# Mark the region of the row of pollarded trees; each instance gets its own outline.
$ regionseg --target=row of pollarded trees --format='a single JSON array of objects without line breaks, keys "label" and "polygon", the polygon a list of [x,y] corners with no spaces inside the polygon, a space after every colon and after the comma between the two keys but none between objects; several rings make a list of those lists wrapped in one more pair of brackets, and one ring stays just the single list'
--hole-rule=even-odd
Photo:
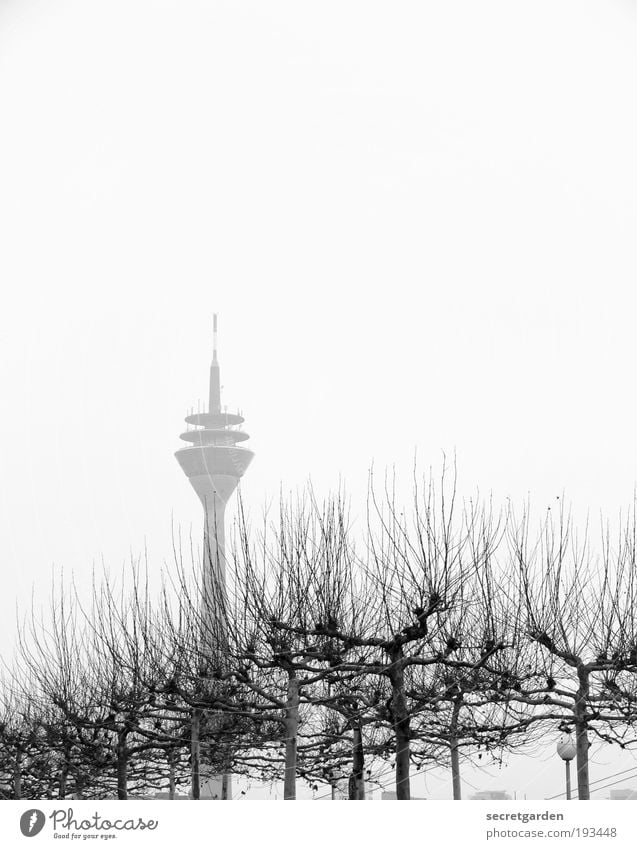
[{"label": "row of pollarded trees", "polygon": [[254,529],[240,510],[229,563],[227,592],[217,587],[214,619],[202,609],[200,572],[176,561],[161,592],[153,597],[139,568],[116,590],[108,579],[96,584],[89,602],[62,587],[54,594],[45,623],[34,617],[22,628],[16,672],[6,686],[0,729],[0,793],[10,798],[139,796],[167,789],[171,797],[187,788],[199,799],[203,776],[233,772],[263,781],[283,780],[285,799],[295,799],[298,779],[317,785],[347,781],[351,800],[364,798],[366,782],[393,771],[398,799],[409,799],[412,770],[430,766],[449,766],[454,798],[461,798],[461,764],[480,764],[483,752],[530,751],[548,728],[575,732],[579,796],[589,798],[588,749],[591,738],[626,746],[633,743],[637,703],[637,636],[633,619],[637,590],[635,515],[628,516],[614,545],[606,534],[596,555],[574,532],[563,512],[550,513],[534,528],[527,510],[520,518],[474,499],[460,504],[444,480],[437,492],[431,483],[415,484],[411,507],[401,510],[392,488],[370,489],[364,532],[351,525],[347,508],[340,494],[319,503],[312,493],[282,506],[276,520]]}]

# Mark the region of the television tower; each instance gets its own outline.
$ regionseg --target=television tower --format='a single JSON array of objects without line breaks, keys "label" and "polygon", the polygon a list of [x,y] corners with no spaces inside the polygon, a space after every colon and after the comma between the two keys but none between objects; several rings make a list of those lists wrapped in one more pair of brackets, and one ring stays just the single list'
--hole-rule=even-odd
[{"label": "television tower", "polygon": [[[224,526],[226,505],[254,455],[252,451],[237,445],[250,437],[238,427],[244,423],[243,416],[222,410],[220,394],[220,372],[217,354],[217,314],[213,318],[213,350],[210,374],[208,412],[189,414],[185,420],[189,427],[179,438],[191,444],[176,451],[175,456],[198,496],[204,509],[204,541],[201,608],[202,640],[208,642],[214,652],[214,636],[223,634],[224,627],[218,601],[220,593],[224,595],[226,584],[225,532]],[[231,798],[230,775],[201,777],[201,798],[218,799]]]},{"label": "television tower", "polygon": [[236,445],[248,439],[249,435],[238,428],[245,421],[241,415],[230,413],[221,407],[220,390],[220,372],[217,354],[217,314],[213,318],[213,351],[210,372],[208,412],[194,413],[185,418],[186,423],[191,427],[180,435],[181,439],[192,444],[176,451],[175,456],[198,496],[204,508],[204,582],[217,582],[221,588],[225,588],[225,544],[224,521],[226,504],[254,456],[252,450]]}]

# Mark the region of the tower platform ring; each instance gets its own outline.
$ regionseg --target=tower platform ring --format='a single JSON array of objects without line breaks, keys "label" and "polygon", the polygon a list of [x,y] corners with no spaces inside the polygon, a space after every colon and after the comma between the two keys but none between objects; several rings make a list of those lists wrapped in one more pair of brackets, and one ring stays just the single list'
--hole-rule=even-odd
[{"label": "tower platform ring", "polygon": [[200,445],[214,444],[223,445],[230,445],[248,440],[250,435],[242,431],[236,431],[221,429],[201,429],[187,431],[180,434],[180,438],[185,441]]}]

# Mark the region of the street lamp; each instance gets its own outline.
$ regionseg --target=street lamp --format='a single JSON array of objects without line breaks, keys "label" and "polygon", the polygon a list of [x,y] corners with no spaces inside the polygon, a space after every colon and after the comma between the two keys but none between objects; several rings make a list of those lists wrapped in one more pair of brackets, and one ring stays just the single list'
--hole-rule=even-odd
[{"label": "street lamp", "polygon": [[563,733],[557,744],[557,754],[565,761],[566,779],[566,799],[571,801],[570,761],[574,759],[576,755],[576,747],[569,734]]}]

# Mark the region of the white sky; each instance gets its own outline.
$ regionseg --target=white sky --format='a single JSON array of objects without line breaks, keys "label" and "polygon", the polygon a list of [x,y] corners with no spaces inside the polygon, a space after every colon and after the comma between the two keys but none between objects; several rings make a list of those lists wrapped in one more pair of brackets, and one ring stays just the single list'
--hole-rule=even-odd
[{"label": "white sky", "polygon": [[[637,194],[637,6],[618,0],[375,2],[204,2],[200,0],[0,0],[0,389],[1,393],[0,540],[4,586],[0,601],[3,640],[11,639],[16,598],[25,605],[33,584],[48,588],[52,567],[85,576],[102,556],[115,569],[146,540],[153,563],[170,556],[170,519],[199,535],[200,506],[173,457],[186,409],[206,394],[213,311],[219,311],[224,402],[243,408],[256,456],[243,488],[255,510],[280,487],[301,486],[309,475],[325,490],[343,476],[355,497],[363,492],[370,461],[408,471],[414,450],[425,467],[456,450],[464,487],[543,504],[564,490],[580,511],[615,513],[632,498],[636,474],[634,360]],[[496,776],[491,786],[514,788],[515,781]]]}]

